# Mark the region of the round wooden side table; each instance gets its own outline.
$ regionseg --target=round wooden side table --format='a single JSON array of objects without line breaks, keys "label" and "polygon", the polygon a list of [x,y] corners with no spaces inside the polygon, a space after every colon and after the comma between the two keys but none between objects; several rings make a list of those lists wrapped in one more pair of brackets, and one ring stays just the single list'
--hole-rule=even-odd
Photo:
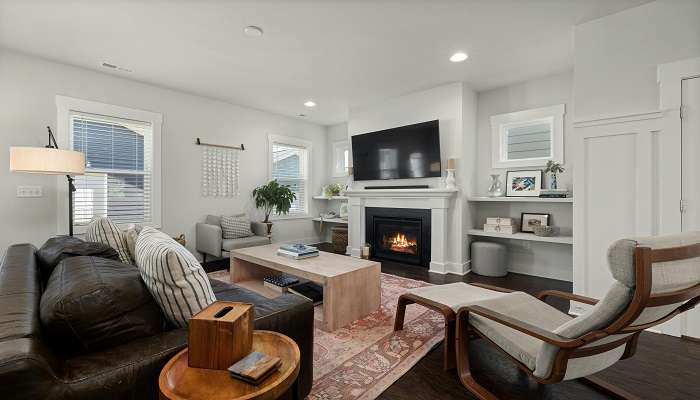
[{"label": "round wooden side table", "polygon": [[224,400],[253,400],[276,400],[289,390],[298,376],[300,364],[300,352],[296,343],[287,336],[271,331],[253,331],[253,339],[252,350],[280,358],[282,362],[280,369],[269,377],[258,387],[233,378],[227,370],[219,370],[192,368],[188,367],[188,349],[183,350],[177,354],[165,365],[160,374],[159,379],[160,398],[171,400]]}]

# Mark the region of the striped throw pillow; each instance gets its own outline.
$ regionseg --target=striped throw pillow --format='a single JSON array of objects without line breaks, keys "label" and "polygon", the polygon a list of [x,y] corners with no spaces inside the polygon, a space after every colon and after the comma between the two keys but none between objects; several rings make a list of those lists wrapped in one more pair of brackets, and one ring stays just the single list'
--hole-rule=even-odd
[{"label": "striped throw pillow", "polygon": [[139,234],[136,241],[136,264],[139,269],[142,279],[169,321],[177,327],[186,327],[190,318],[195,314],[216,300],[209,280],[204,270],[192,254],[169,236],[151,227],[144,227]]},{"label": "striped throw pillow", "polygon": [[119,256],[121,262],[128,264],[135,264],[129,252],[127,242],[122,232],[108,217],[94,217],[88,225],[85,234],[85,240],[91,242],[98,242],[109,246],[116,250]]},{"label": "striped throw pillow", "polygon": [[222,235],[224,239],[234,239],[253,236],[251,229],[251,223],[247,216],[243,215],[236,215],[232,216],[222,216],[220,224],[222,229]]}]

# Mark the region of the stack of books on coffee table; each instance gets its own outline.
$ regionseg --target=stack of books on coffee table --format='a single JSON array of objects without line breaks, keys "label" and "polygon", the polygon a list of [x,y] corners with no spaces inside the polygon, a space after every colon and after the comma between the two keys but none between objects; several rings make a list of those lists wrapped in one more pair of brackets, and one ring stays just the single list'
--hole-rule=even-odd
[{"label": "stack of books on coffee table", "polygon": [[286,244],[279,247],[277,255],[298,260],[318,256],[319,254],[319,250],[315,247],[302,244]]}]

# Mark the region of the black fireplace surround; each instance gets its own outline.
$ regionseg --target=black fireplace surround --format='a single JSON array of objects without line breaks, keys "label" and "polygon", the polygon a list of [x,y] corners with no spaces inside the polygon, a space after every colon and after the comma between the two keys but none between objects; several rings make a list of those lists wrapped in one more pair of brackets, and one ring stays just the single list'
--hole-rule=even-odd
[{"label": "black fireplace surround", "polygon": [[379,259],[383,259],[428,267],[431,257],[430,252],[431,236],[431,211],[427,209],[414,209],[367,207],[365,211],[366,225],[366,239],[371,247],[371,257]]}]

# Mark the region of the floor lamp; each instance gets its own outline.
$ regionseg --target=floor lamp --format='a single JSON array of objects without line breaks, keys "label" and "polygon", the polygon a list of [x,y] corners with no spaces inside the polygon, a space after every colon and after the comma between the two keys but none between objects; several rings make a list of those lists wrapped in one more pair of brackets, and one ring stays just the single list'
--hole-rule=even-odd
[{"label": "floor lamp", "polygon": [[69,211],[69,235],[73,237],[73,193],[76,189],[73,183],[73,179],[72,175],[81,175],[85,173],[85,155],[81,152],[76,151],[59,149],[50,127],[47,127],[48,131],[48,145],[44,147],[10,147],[10,170],[14,172],[20,172],[53,175],[66,175],[68,181]]}]

